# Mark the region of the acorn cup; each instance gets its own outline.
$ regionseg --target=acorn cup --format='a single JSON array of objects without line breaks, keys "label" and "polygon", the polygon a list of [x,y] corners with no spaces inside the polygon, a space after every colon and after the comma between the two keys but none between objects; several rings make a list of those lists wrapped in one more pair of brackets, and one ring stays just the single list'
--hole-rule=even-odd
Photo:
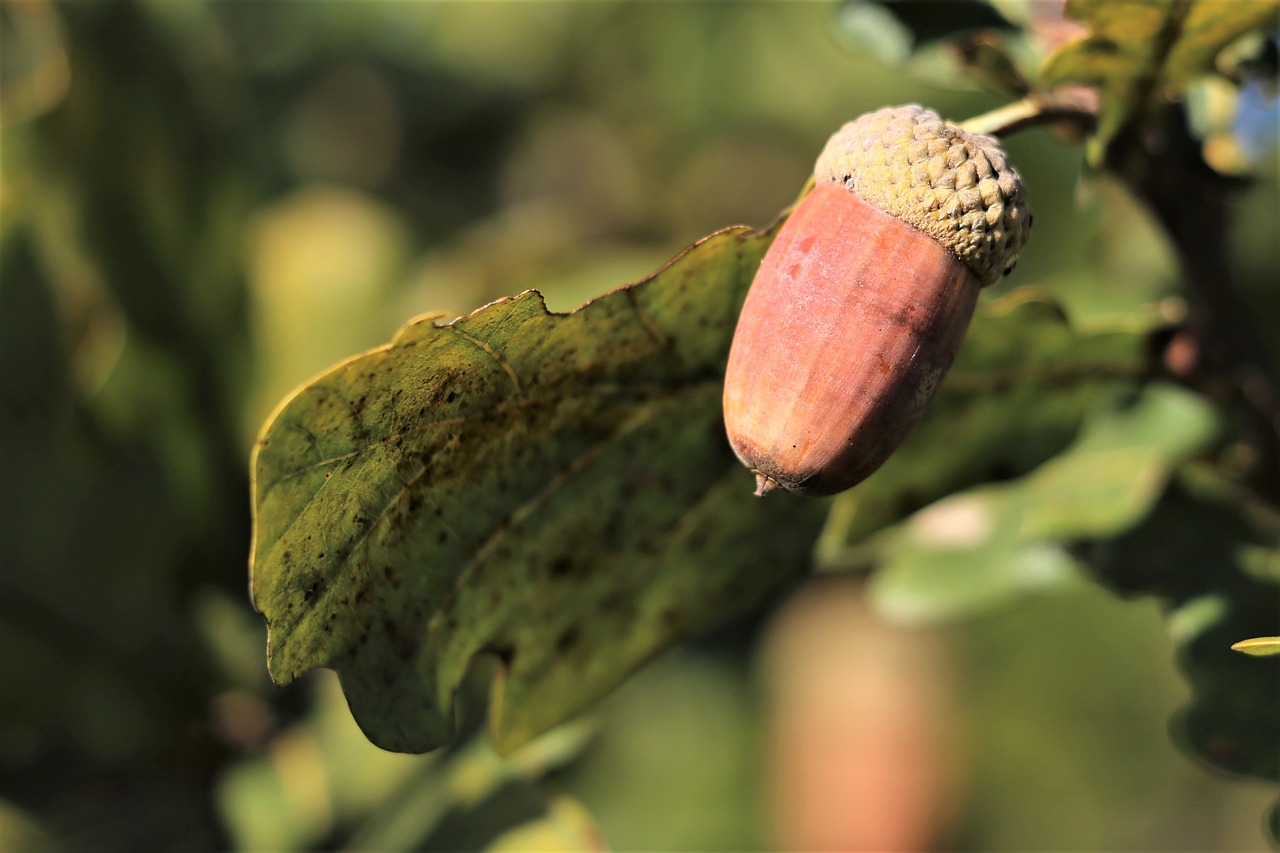
[{"label": "acorn cup", "polygon": [[1011,271],[1029,235],[1031,220],[1021,180],[995,138],[968,132],[922,107],[911,105],[878,110],[848,123],[831,138],[814,165],[815,188],[798,203],[763,259],[742,309],[729,355],[724,388],[724,412],[728,437],[739,459],[757,475],[757,496],[779,486],[802,495],[829,495],[848,489],[874,472],[904,439],[926,408],[959,348],[981,289]]}]

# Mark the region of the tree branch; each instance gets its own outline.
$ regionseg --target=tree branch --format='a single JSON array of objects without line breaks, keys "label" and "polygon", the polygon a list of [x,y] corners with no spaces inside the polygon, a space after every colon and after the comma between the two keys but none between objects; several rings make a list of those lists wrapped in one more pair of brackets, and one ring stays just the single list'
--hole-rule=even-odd
[{"label": "tree branch", "polygon": [[1000,137],[1004,137],[1031,128],[1043,126],[1063,128],[1080,135],[1090,133],[1096,125],[1096,110],[1082,99],[1042,95],[1034,95],[990,112],[963,121],[961,125],[966,131]]}]

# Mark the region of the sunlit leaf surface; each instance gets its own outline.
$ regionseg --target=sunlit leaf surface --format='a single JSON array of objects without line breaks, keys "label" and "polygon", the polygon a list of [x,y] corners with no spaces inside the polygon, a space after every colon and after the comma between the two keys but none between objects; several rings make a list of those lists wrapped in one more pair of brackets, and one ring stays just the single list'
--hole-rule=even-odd
[{"label": "sunlit leaf surface", "polygon": [[1233,650],[1256,656],[1268,656],[1280,654],[1280,637],[1258,637],[1241,641],[1231,645]]},{"label": "sunlit leaf surface", "polygon": [[389,346],[354,358],[303,388],[278,412],[258,443],[254,467],[256,526],[251,590],[270,627],[270,671],[281,683],[322,665],[338,670],[356,719],[375,744],[398,751],[427,751],[451,739],[453,694],[475,654],[494,653],[505,665],[490,717],[496,744],[506,751],[584,708],[667,644],[748,607],[782,579],[804,567],[826,504],[783,496],[765,502],[752,497],[752,478],[727,448],[720,413],[722,367],[742,297],[770,237],[739,228],[708,236],[646,282],[608,294],[567,315],[550,314],[534,291],[498,302],[450,323],[428,316],[406,326]]}]

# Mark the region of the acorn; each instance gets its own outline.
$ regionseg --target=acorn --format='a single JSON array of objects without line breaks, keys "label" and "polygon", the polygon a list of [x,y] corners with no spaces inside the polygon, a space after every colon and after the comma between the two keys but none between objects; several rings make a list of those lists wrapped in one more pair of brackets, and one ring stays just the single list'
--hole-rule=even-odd
[{"label": "acorn", "polygon": [[1022,181],[995,138],[969,132],[919,105],[880,109],[846,124],[829,141],[814,166],[815,187],[796,206],[763,259],[744,304],[731,347],[725,380],[724,411],[728,437],[739,459],[757,475],[757,496],[778,486],[803,495],[830,495],[850,488],[874,472],[901,443],[922,414],[960,347],[980,290],[1011,271],[1029,235],[1031,220]]}]

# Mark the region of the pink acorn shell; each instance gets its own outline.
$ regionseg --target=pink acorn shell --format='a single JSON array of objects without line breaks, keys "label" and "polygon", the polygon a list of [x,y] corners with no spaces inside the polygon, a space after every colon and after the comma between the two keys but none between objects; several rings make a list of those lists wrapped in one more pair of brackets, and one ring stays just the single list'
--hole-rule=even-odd
[{"label": "pink acorn shell", "polygon": [[804,495],[827,495],[848,489],[874,472],[900,444],[923,413],[963,340],[980,289],[1011,270],[1029,235],[1030,218],[1021,181],[994,138],[969,133],[919,106],[881,109],[847,124],[827,143],[815,166],[815,188],[796,206],[764,258],[743,307],[730,352],[725,381],[724,410],[727,433],[737,456],[757,475],[758,495],[778,486]]}]

